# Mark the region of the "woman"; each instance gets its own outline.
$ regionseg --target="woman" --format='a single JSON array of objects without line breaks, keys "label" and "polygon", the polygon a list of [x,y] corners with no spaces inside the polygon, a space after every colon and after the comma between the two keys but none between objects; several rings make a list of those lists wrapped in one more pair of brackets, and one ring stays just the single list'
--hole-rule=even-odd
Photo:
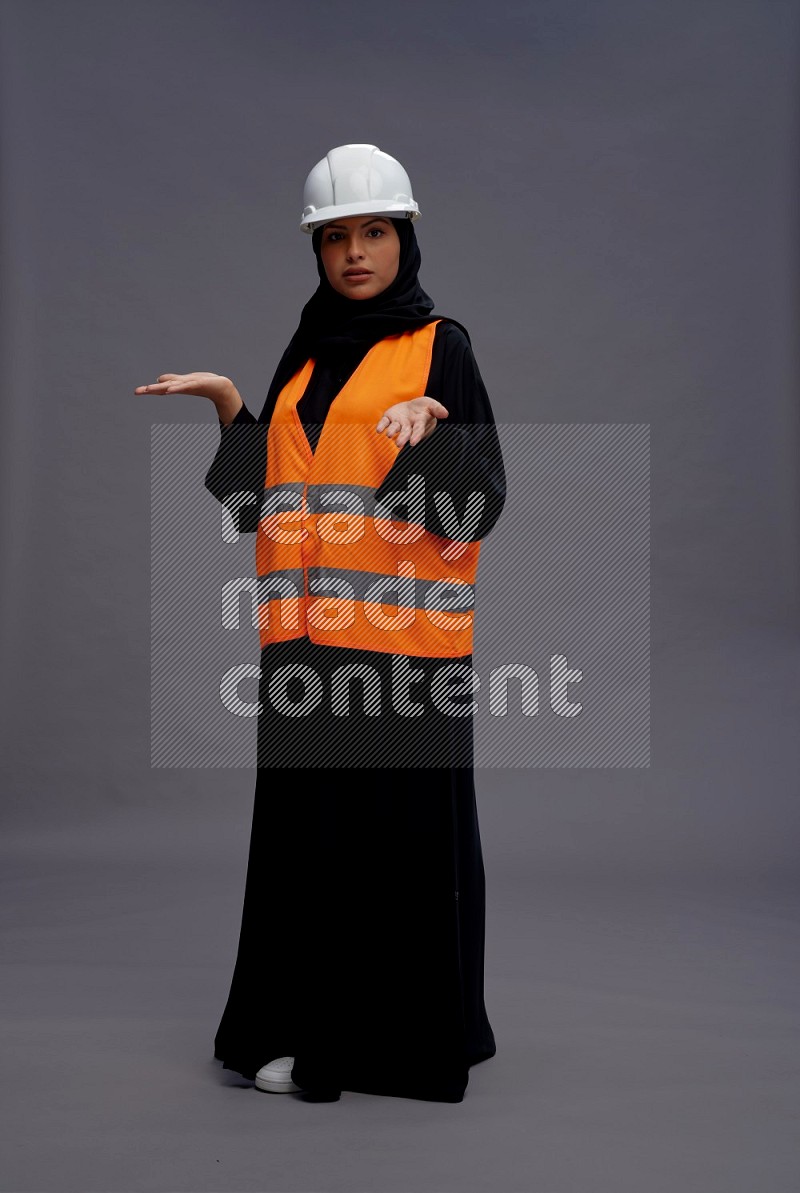
[{"label": "woman", "polygon": [[469,1067],[497,1050],[483,1000],[484,876],[473,779],[472,725],[462,669],[471,667],[472,603],[479,545],[499,517],[505,498],[505,475],[491,407],[463,326],[438,315],[417,278],[420,256],[413,225],[419,213],[403,166],[373,145],[345,145],[331,150],[306,179],[302,230],[311,233],[320,281],[279,364],[257,421],[229,379],[206,373],[166,374],[136,392],[200,394],[216,403],[222,436],[205,485],[228,506],[242,531],[256,531],[261,657],[257,780],[238,955],[214,1050],[223,1064],[273,1092],[300,1090],[306,1100],[337,1100],[343,1089],[450,1102],[463,1100]]}]

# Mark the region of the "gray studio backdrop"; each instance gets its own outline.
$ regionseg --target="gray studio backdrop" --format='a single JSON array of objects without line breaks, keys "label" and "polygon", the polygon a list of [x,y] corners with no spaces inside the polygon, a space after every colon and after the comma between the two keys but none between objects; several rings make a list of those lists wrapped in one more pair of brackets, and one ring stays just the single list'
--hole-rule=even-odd
[{"label": "gray studio backdrop", "polygon": [[[179,997],[196,1030],[185,1051],[207,1053],[231,972],[255,778],[248,765],[151,765],[151,446],[155,426],[187,427],[197,470],[181,472],[179,501],[190,542],[219,516],[202,480],[216,443],[215,412],[203,399],[133,395],[161,373],[204,369],[231,376],[255,413],[317,276],[309,239],[298,230],[303,177],[328,148],[347,141],[376,143],[407,166],[420,207],[421,280],[440,310],[467,325],[499,425],[526,430],[514,443],[536,445],[551,426],[647,428],[648,575],[637,569],[638,658],[649,701],[643,752],[605,764],[584,754],[479,768],[476,778],[489,886],[488,975],[506,973],[504,1025],[542,996],[547,933],[522,928],[531,890],[577,890],[592,882],[621,884],[635,903],[652,881],[688,890],[781,891],[779,917],[792,918],[798,811],[797,699],[798,463],[795,338],[797,10],[781,0],[659,4],[620,0],[382,6],[378,4],[40,1],[3,3],[0,54],[0,236],[2,240],[2,699],[4,835],[15,964],[9,1018],[21,1059],[39,1047],[77,1058],[93,1033],[42,1035],[42,1021],[60,1022],[46,991],[60,989],[76,1015],[159,1014],[158,979],[134,1000],[137,964],[172,975],[176,939],[198,969]],[[158,1177],[112,1131],[98,1157],[65,1137],[56,1149],[17,1151],[7,1188],[252,1188],[265,1172],[188,1171],[173,1155]],[[493,1188],[598,1189],[602,1132],[567,1181],[556,1163],[525,1183],[519,1137],[504,1144],[507,1167]],[[784,1148],[735,1134],[743,1190],[751,1163],[773,1192],[787,1187]],[[613,1189],[696,1187],[685,1171],[669,1178],[655,1153],[653,1170],[617,1169]],[[789,964],[766,954],[754,965],[771,1006],[784,1006]],[[407,1188],[449,1188],[455,1169],[412,1173]],[[283,1169],[268,1188],[315,1188],[310,1169],[294,1180]],[[141,874],[166,910],[155,935]],[[108,1088],[108,1047],[96,1052],[97,1088]],[[98,945],[109,966],[133,958],[118,986],[98,959]],[[190,734],[194,694],[189,683],[178,720]],[[183,552],[187,589],[203,558]],[[515,478],[526,486],[526,455],[515,452]],[[462,1189],[481,1186],[465,1158]],[[508,563],[499,528],[493,560]],[[175,893],[196,879],[203,898]],[[630,939],[648,940],[647,916]],[[614,1164],[636,1164],[621,1146]]]}]

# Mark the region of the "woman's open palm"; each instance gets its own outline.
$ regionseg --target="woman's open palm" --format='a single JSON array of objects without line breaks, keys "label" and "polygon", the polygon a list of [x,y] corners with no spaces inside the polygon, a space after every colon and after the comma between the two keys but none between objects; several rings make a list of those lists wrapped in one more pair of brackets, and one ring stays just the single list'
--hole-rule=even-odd
[{"label": "woman's open palm", "polygon": [[204,397],[217,402],[230,393],[233,382],[227,377],[208,372],[193,372],[188,374],[177,374],[167,373],[159,376],[156,383],[136,387],[135,393],[172,393],[191,394]]},{"label": "woman's open palm", "polygon": [[214,403],[220,420],[226,424],[231,422],[243,405],[243,401],[236,387],[230,378],[209,372],[192,372],[187,374],[178,374],[166,373],[159,376],[157,382],[136,387],[134,393],[173,394],[187,394],[205,397]]},{"label": "woman's open palm", "polygon": [[397,446],[402,448],[408,441],[412,447],[429,436],[435,429],[439,419],[448,417],[448,410],[436,399],[424,395],[409,401],[397,403],[387,408],[376,426],[376,432],[385,432],[388,438],[394,438]]}]

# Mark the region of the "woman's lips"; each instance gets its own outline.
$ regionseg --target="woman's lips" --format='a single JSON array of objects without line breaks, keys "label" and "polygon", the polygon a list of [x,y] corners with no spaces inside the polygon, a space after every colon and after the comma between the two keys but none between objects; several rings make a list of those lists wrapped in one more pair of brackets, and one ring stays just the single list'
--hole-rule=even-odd
[{"label": "woman's lips", "polygon": [[346,273],[343,275],[346,280],[353,281],[364,280],[372,276],[370,271],[362,271],[355,273]]}]

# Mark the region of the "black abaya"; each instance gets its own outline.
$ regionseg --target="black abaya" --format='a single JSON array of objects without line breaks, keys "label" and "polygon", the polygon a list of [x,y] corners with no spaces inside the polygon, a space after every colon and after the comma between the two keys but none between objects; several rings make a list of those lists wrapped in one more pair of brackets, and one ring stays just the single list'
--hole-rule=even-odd
[{"label": "black abaya", "polygon": [[[257,779],[239,946],[229,996],[215,1039],[214,1056],[248,1078],[277,1056],[294,1056],[293,1080],[312,1096],[335,1097],[344,1089],[449,1102],[463,1100],[470,1065],[494,1055],[496,1048],[483,993],[485,882],[474,786],[471,717],[444,716],[430,700],[430,679],[443,662],[471,665],[473,659],[407,658],[417,677],[409,693],[426,707],[423,716],[393,716],[389,690],[393,667],[405,660],[387,653],[319,645],[305,637],[269,644],[262,649]],[[438,323],[426,394],[443,402],[450,414],[424,442],[401,451],[376,496],[402,488],[408,471],[423,474],[428,492],[446,487],[460,508],[471,490],[480,487],[488,499],[473,539],[485,538],[499,515],[505,496],[505,479],[490,404],[467,339],[455,324]],[[384,698],[380,717],[365,716],[358,682],[351,686],[351,716],[334,717],[327,698],[308,716],[291,717],[279,712],[267,689],[275,671],[289,663],[313,667],[328,695],[332,671],[348,662],[367,664],[379,675]],[[223,433],[205,484],[221,500],[233,491],[263,491],[266,428],[245,407]],[[367,345],[331,366],[318,365],[297,410],[313,450],[330,403],[367,349]],[[240,528],[255,529],[255,519],[245,506]],[[437,534],[436,507],[431,503],[425,522]],[[285,689],[290,701],[302,696],[300,685]]]}]

